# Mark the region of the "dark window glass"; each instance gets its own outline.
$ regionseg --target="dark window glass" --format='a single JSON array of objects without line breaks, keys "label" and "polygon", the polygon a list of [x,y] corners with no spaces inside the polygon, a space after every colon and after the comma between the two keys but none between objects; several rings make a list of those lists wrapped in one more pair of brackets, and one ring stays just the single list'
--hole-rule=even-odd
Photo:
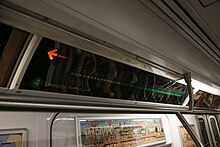
[{"label": "dark window glass", "polygon": [[215,140],[214,144],[219,147],[220,145],[220,141],[219,128],[218,128],[216,120],[214,118],[210,118],[211,127],[213,127],[211,129],[213,133],[214,137],[214,142]]},{"label": "dark window glass", "polygon": [[3,52],[8,41],[13,29],[14,28],[0,23],[0,58],[2,56]]},{"label": "dark window glass", "polygon": [[[106,58],[82,50],[68,45],[45,38],[43,38],[38,47],[33,57],[21,83],[20,88],[34,90],[56,92],[74,94],[108,98],[132,100],[153,102],[173,104],[182,104],[187,95],[186,86],[169,79],[132,67]],[[48,52],[51,52],[51,59],[49,59]]]},{"label": "dark window glass", "polygon": [[198,121],[199,119],[199,124],[201,135],[201,140],[202,142],[205,147],[210,147],[210,145],[207,132],[206,129],[205,123],[203,118],[199,118]]},{"label": "dark window glass", "polygon": [[23,47],[23,46],[26,41],[29,34],[29,33],[0,23],[0,87],[4,87],[6,86],[11,75],[12,71],[15,66],[15,65]]}]

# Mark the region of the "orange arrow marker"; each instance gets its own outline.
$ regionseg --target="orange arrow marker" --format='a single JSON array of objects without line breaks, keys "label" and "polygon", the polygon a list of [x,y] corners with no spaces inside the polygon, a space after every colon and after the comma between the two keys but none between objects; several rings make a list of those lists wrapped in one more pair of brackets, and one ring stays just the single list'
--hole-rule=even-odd
[{"label": "orange arrow marker", "polygon": [[57,56],[59,54],[55,53],[57,52],[57,49],[55,49],[53,50],[48,52],[48,57],[49,55],[50,60],[53,60],[53,56]]},{"label": "orange arrow marker", "polygon": [[53,56],[56,56],[62,58],[67,59],[67,57],[60,55],[56,53],[58,50],[59,49],[55,49],[53,50],[48,52],[48,57],[49,55],[50,60],[53,60]]}]

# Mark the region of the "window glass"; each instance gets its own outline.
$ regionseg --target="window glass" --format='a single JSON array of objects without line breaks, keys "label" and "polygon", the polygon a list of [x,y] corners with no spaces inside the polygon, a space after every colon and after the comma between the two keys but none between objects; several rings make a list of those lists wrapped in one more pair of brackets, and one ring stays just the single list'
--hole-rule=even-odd
[{"label": "window glass", "polygon": [[76,127],[75,121],[72,115],[73,114],[63,113],[56,113],[56,115],[52,115],[53,121],[52,120],[49,124],[50,131],[49,133],[51,138],[50,141],[50,145],[53,147],[76,147],[76,132],[75,125]]},{"label": "window glass", "polygon": [[0,56],[2,56],[3,52],[8,41],[13,29],[14,28],[0,23]]},{"label": "window glass", "polygon": [[210,147],[210,145],[207,132],[204,120],[203,118],[198,118],[199,124],[201,135],[201,140],[204,146],[206,147]]},{"label": "window glass", "polygon": [[4,87],[6,86],[11,75],[12,71],[15,66],[15,64],[17,61],[18,57],[20,54],[24,44],[26,41],[29,34],[29,33],[26,32],[0,23],[0,74],[0,87]]},{"label": "window glass", "polygon": [[216,146],[220,146],[220,141],[219,128],[218,128],[216,120],[212,117],[210,118],[211,128],[211,129],[213,133],[215,142],[214,142]]},{"label": "window glass", "polygon": [[47,38],[43,38],[40,43],[33,57],[21,83],[20,88],[34,90],[55,92],[90,96],[108,98],[132,100],[153,102],[173,104],[182,104],[187,95],[186,86],[169,79],[120,63],[88,52],[81,49],[58,42]]}]

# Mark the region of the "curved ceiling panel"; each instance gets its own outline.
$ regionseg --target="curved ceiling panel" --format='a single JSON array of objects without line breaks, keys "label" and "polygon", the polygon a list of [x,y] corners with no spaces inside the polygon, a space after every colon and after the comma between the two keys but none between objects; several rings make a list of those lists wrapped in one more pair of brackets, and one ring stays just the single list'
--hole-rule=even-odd
[{"label": "curved ceiling panel", "polygon": [[[121,48],[144,59],[151,61],[182,73],[188,71],[192,72],[195,78],[204,81],[213,83],[220,86],[220,83],[216,82],[220,80],[220,67],[218,63],[218,54],[214,54],[208,55],[199,48],[198,45],[191,42],[179,32],[175,28],[165,21],[147,6],[140,1],[126,0],[105,1],[97,0],[90,1],[84,0],[59,0],[53,1],[49,0],[34,1],[35,5],[27,0],[9,0],[10,2],[52,19],[87,34]],[[213,43],[209,44],[210,40],[206,38],[204,43],[203,39],[199,45],[200,46],[207,48],[207,44],[212,47]],[[215,61],[209,56],[215,56]],[[145,0],[148,2],[152,2]]]}]

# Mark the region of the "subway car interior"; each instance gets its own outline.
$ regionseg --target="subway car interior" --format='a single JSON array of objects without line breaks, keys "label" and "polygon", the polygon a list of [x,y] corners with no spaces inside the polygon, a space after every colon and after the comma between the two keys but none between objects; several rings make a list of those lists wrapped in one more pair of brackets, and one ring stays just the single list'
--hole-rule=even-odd
[{"label": "subway car interior", "polygon": [[215,0],[1,0],[0,5],[0,147],[220,147],[220,22],[219,18],[220,10],[220,0]]}]

